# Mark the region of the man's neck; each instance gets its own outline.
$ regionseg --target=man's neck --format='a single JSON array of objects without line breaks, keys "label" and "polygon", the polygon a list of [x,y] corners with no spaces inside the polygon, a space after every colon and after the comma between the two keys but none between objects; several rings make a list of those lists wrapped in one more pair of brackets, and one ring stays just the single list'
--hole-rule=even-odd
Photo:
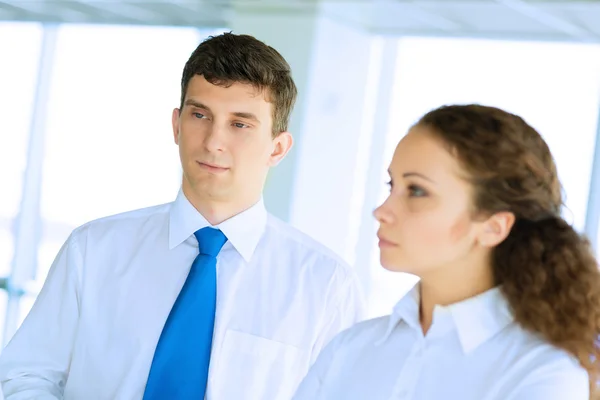
[{"label": "man's neck", "polygon": [[217,201],[198,196],[190,190],[188,190],[184,185],[183,192],[187,199],[198,212],[213,226],[217,225],[247,210],[256,204],[260,200],[260,196],[250,201],[242,202],[235,202]]}]

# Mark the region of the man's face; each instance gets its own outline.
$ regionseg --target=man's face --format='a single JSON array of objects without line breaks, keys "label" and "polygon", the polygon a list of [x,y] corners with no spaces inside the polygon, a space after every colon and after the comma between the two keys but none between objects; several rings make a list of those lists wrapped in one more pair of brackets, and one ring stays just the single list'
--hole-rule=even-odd
[{"label": "man's face", "polygon": [[183,171],[183,191],[191,191],[195,197],[213,202],[236,203],[250,205],[260,197],[269,168],[279,162],[285,155],[291,146],[291,134],[284,132],[273,138],[272,132],[273,116],[273,106],[267,99],[264,92],[258,90],[251,85],[237,82],[227,87],[210,84],[202,75],[196,75],[189,82],[182,110],[175,109],[173,113],[173,128],[175,143],[178,144]]}]

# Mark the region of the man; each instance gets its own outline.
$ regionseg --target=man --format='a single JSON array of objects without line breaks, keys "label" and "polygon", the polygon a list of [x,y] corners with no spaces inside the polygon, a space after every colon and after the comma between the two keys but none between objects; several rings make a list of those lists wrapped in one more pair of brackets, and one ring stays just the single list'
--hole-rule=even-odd
[{"label": "man", "polygon": [[76,229],[61,248],[33,309],[0,357],[0,375],[6,399],[201,399],[289,399],[323,346],[336,334],[362,318],[363,306],[356,277],[340,259],[316,242],[266,213],[261,194],[269,168],[280,162],[292,147],[292,137],[286,128],[297,93],[288,64],[277,51],[250,36],[228,33],[207,39],[194,51],[183,70],[181,103],[172,116],[174,139],[179,148],[183,172],[182,188],[174,202],[92,221]]}]

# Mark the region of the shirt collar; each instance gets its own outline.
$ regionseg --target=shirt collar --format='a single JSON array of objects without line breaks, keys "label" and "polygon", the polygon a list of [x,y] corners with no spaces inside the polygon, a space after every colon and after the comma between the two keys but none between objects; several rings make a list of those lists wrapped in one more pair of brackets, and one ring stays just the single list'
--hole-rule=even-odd
[{"label": "shirt collar", "polygon": [[[495,287],[481,294],[466,300],[447,306],[436,306],[434,313],[434,322],[437,314],[449,312],[457,332],[463,351],[469,353],[490,339],[511,323],[514,319],[508,303],[501,291],[500,287]],[[420,300],[419,285],[418,283],[398,302],[389,318],[388,329],[378,343],[382,343],[389,337],[396,326],[403,320],[412,329],[421,329],[419,318],[419,304]]]},{"label": "shirt collar", "polygon": [[499,287],[495,287],[479,295],[461,302],[448,306],[456,326],[464,353],[469,353],[490,339],[502,330],[512,322],[514,318],[507,300]]},{"label": "shirt collar", "polygon": [[382,338],[376,344],[381,344],[387,340],[393,331],[400,322],[403,321],[412,329],[416,330],[421,329],[419,319],[419,304],[420,300],[419,291],[419,284],[417,283],[409,292],[405,294],[401,300],[395,305],[392,313],[389,317],[388,326]]},{"label": "shirt collar", "polygon": [[[213,227],[220,229],[224,233],[228,240],[243,258],[246,262],[250,261],[266,227],[267,218],[267,214],[262,197],[258,202],[248,209]],[[182,190],[180,190],[175,201],[172,203],[169,218],[169,248],[172,249],[185,241],[198,230],[211,225],[194,207],[185,196]]]}]

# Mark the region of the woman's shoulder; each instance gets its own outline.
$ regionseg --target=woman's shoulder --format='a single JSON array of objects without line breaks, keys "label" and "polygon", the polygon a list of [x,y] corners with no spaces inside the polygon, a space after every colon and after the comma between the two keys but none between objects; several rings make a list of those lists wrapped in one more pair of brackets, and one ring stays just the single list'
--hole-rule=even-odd
[{"label": "woman's shoulder", "polygon": [[363,346],[367,344],[374,344],[383,339],[394,328],[398,321],[391,315],[387,315],[369,319],[359,322],[343,331],[335,338],[339,345],[349,346],[353,344]]},{"label": "woman's shoulder", "polygon": [[519,348],[523,358],[527,360],[532,364],[543,366],[551,365],[560,366],[570,369],[573,368],[577,369],[582,368],[576,357],[566,350],[556,346],[544,338],[539,334],[530,331],[522,327],[515,322],[511,325],[512,333],[508,335],[507,339],[510,338],[513,343],[519,343]]},{"label": "woman's shoulder", "polygon": [[518,326],[512,328],[517,329],[521,337],[518,350],[519,354],[513,366],[513,374],[520,376],[519,383],[514,385],[512,393],[519,394],[515,398],[527,398],[536,399],[540,398],[557,399],[567,398],[574,399],[587,398],[589,387],[589,377],[586,369],[582,366],[577,358],[570,353],[550,343],[541,337]]}]

